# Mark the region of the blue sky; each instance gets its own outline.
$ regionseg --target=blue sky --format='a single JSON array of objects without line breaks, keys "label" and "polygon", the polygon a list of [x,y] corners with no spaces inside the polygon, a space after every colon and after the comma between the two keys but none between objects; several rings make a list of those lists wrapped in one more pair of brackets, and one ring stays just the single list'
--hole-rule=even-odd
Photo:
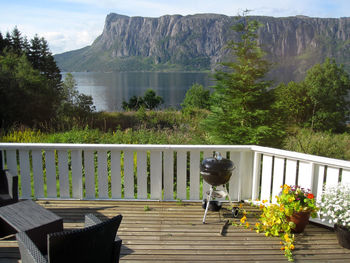
[{"label": "blue sky", "polygon": [[96,37],[102,33],[106,15],[110,13],[117,13],[129,16],[136,16],[157,17],[168,14],[179,14],[184,15],[202,13],[218,13],[233,16],[246,9],[252,10],[250,15],[261,15],[279,17],[302,15],[314,17],[330,17],[334,18],[345,17],[350,17],[350,0],[0,0],[0,31],[3,35],[17,26],[22,33],[30,39],[36,34],[48,40],[51,51],[55,54],[80,48],[91,44]]}]

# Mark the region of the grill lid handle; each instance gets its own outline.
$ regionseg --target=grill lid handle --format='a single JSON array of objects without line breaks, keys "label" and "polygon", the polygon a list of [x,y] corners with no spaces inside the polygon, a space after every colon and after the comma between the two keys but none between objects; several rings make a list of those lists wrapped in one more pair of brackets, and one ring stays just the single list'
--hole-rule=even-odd
[{"label": "grill lid handle", "polygon": [[223,159],[221,153],[217,151],[216,151],[214,155],[214,158],[219,161],[221,161]]}]

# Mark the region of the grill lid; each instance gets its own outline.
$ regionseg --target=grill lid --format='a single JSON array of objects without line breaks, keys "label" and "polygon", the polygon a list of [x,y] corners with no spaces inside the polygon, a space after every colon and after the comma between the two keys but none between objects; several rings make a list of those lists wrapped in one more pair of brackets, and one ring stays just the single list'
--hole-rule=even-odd
[{"label": "grill lid", "polygon": [[210,172],[227,171],[231,171],[235,169],[233,162],[230,160],[223,158],[219,152],[215,152],[215,153],[214,157],[207,158],[202,161],[200,169],[202,170],[200,171]]}]

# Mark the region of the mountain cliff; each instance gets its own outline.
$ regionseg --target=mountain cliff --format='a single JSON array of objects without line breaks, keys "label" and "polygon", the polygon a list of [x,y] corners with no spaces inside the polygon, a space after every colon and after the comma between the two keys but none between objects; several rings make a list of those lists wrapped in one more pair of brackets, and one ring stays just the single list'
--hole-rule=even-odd
[{"label": "mountain cliff", "polygon": [[[112,13],[107,16],[102,34],[88,47],[56,55],[55,58],[62,71],[136,71],[141,70],[158,71],[193,70],[212,70],[218,66],[218,62],[225,61],[230,55],[225,46],[229,40],[238,40],[239,36],[231,28],[236,21],[233,17],[216,14],[202,14],[185,16],[177,15],[166,15],[158,18],[130,17]],[[273,63],[270,73],[271,77],[277,81],[299,80],[303,78],[307,69],[311,67],[316,63],[322,63],[326,57],[334,57],[338,63],[344,64],[345,68],[350,71],[350,18],[313,18],[301,16],[283,18],[267,17],[250,17],[262,23],[258,33],[260,46],[267,54],[266,58]]]}]

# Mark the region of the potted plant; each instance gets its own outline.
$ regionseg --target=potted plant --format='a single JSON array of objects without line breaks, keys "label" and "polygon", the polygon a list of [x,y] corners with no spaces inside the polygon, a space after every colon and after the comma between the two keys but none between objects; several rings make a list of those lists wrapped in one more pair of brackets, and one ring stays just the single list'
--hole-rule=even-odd
[{"label": "potted plant", "polygon": [[277,202],[284,211],[288,221],[294,222],[295,226],[291,229],[295,233],[299,233],[303,232],[305,228],[309,221],[309,217],[316,217],[318,209],[316,205],[316,201],[314,196],[309,189],[305,189],[299,186],[290,186],[286,184],[282,186],[282,191],[280,195],[275,198],[277,198]]},{"label": "potted plant", "polygon": [[331,186],[325,187],[322,193],[321,197],[321,201],[319,202],[320,210],[320,216],[322,220],[327,220],[331,223],[334,223],[334,230],[337,236],[340,245],[345,248],[350,249],[350,184],[339,184]]},{"label": "potted plant", "polygon": [[[303,231],[308,221],[310,216],[316,217],[318,209],[316,205],[315,197],[310,191],[299,186],[290,186],[285,184],[281,186],[282,190],[280,194],[276,196],[277,204],[267,204],[267,200],[263,200],[260,205],[262,212],[259,218],[259,222],[255,224],[255,230],[258,232],[264,232],[266,236],[280,236],[282,240],[281,243],[281,249],[289,261],[293,261],[292,251],[294,250],[294,233],[299,233]],[[246,226],[250,226],[246,222],[247,218],[244,212],[241,220],[241,224],[246,223]],[[298,222],[295,218],[299,219],[302,218],[304,219],[302,223]]]}]

